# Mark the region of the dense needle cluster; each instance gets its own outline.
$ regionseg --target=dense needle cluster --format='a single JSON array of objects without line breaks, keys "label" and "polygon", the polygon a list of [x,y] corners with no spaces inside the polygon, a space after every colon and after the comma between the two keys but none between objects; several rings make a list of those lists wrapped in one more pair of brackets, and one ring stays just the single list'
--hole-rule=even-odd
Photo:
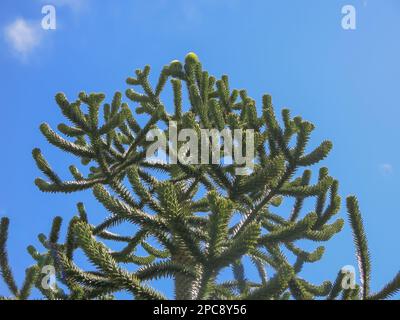
[{"label": "dense needle cluster", "polygon": [[[149,83],[149,65],[126,81],[138,90],[128,89],[125,95],[133,103],[137,118],[118,91],[110,103],[104,103],[105,94],[81,92],[76,101],[69,101],[63,93],[56,94],[56,102],[69,124],[59,124],[57,133],[45,122],[39,128],[50,144],[80,159],[83,165],[91,165],[86,176],[75,166],[70,166],[71,180],[65,181],[53,171],[39,149],[33,150],[33,157],[46,179],[39,178],[34,182],[42,192],[70,193],[90,189],[109,214],[101,224],[91,224],[82,202],[77,205],[79,214],[68,222],[65,242],[60,241],[61,217],[55,217],[49,236],[38,235],[44,249],[41,253],[31,245],[28,250],[36,263],[27,269],[24,283],[18,288],[7,259],[6,244],[9,220],[1,219],[0,240],[0,271],[14,299],[28,299],[33,286],[39,289],[45,299],[110,299],[116,292],[127,291],[136,299],[165,299],[164,295],[152,286],[155,280],[166,277],[174,278],[175,299],[328,299],[385,299],[397,292],[400,286],[400,273],[378,293],[369,292],[370,262],[366,239],[356,197],[346,199],[349,218],[353,231],[361,278],[360,285],[345,290],[342,285],[344,274],[340,270],[335,281],[313,284],[298,275],[304,266],[322,259],[325,247],[319,246],[312,252],[305,251],[296,243],[300,240],[309,240],[318,243],[326,242],[343,228],[344,220],[335,218],[340,209],[341,200],[338,194],[338,181],[330,176],[327,168],[320,168],[315,183],[311,183],[311,172],[308,168],[323,160],[332,148],[331,142],[325,141],[309,153],[305,150],[314,126],[300,117],[292,118],[288,110],[282,110],[282,122],[276,118],[270,95],[262,96],[262,108],[257,109],[255,101],[243,90],[231,90],[227,75],[217,79],[204,70],[195,53],[188,53],[184,64],[174,61],[164,67],[154,88]],[[151,129],[158,128],[168,134],[165,128],[170,121],[175,121],[179,129],[253,129],[255,133],[255,167],[250,175],[235,175],[236,163],[212,164],[157,163],[146,160],[146,151],[149,146],[146,136]],[[55,267],[57,280],[56,285],[47,289],[43,287],[43,266]],[[74,252],[82,250],[95,269],[83,271],[74,261]],[[246,275],[245,256],[253,263],[259,274],[259,281],[250,281]],[[291,198],[295,204],[287,218],[274,212]],[[164,104],[160,96],[170,81],[174,103]],[[230,281],[219,281],[218,276],[225,268],[231,268],[233,276]],[[110,229],[122,224],[129,225],[123,229],[132,231],[126,235],[112,233]],[[304,214],[303,203],[309,199],[315,202],[314,210]],[[122,248],[118,252],[106,246],[104,240],[115,242]],[[138,256],[139,250],[148,254]]]}]

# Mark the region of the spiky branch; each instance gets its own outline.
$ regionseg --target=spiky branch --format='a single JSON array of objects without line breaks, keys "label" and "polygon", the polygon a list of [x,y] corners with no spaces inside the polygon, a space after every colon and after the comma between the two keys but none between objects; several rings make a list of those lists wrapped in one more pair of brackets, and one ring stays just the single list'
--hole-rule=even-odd
[{"label": "spiky branch", "polygon": [[[176,299],[312,299],[317,297],[336,298],[342,293],[343,299],[381,299],[389,297],[400,289],[399,275],[378,293],[371,295],[369,291],[370,267],[368,248],[356,199],[348,198],[347,204],[358,257],[362,282],[361,289],[343,289],[341,271],[333,284],[327,281],[317,286],[298,276],[304,265],[321,260],[325,247],[319,246],[312,253],[301,249],[296,242],[300,240],[310,240],[318,243],[327,241],[342,229],[344,221],[340,219],[330,222],[340,209],[337,180],[328,175],[328,168],[320,168],[316,183],[311,183],[311,172],[308,168],[326,158],[332,147],[331,141],[324,141],[314,150],[306,151],[314,125],[298,117],[291,118],[289,110],[282,110],[282,126],[275,115],[271,97],[266,94],[262,100],[262,113],[258,114],[255,101],[243,90],[231,90],[226,74],[218,80],[204,71],[196,55],[190,52],[183,65],[177,60],[164,67],[154,89],[149,82],[150,66],[135,71],[135,77],[129,77],[126,82],[138,89],[128,89],[125,96],[134,103],[138,118],[134,117],[128,104],[122,101],[122,94],[117,92],[110,103],[104,103],[105,94],[80,92],[77,100],[70,102],[63,93],[56,94],[56,103],[70,124],[59,124],[58,129],[63,136],[44,123],[39,128],[50,144],[79,158],[83,165],[90,165],[88,175],[81,173],[75,165],[69,167],[73,179],[65,181],[55,173],[39,149],[33,150],[33,157],[46,179],[37,178],[35,183],[42,192],[70,193],[89,189],[110,214],[101,224],[90,224],[83,204],[78,204],[78,214],[69,221],[65,243],[59,240],[61,218],[55,218],[49,237],[40,234],[39,238],[45,249],[41,254],[32,246],[27,249],[37,264],[29,268],[22,288],[18,289],[9,266],[5,247],[9,220],[2,219],[0,234],[0,263],[1,273],[14,298],[26,299],[32,287],[37,287],[46,299],[109,299],[114,292],[127,291],[137,299],[164,299],[164,295],[149,285],[149,281],[165,277],[173,277]],[[234,154],[231,164],[154,163],[145,157],[150,144],[145,137],[155,127],[169,135],[165,125],[172,121],[176,122],[178,130],[183,129],[254,129],[256,154],[253,172],[247,176],[235,174],[243,165],[236,163]],[[68,291],[56,285],[44,290],[40,272],[45,265],[54,266],[57,279]],[[80,247],[96,270],[85,271],[74,264],[74,252]],[[257,283],[246,278],[243,260],[247,255],[258,271],[260,279]],[[295,198],[294,206],[287,219],[275,212],[287,198]],[[165,105],[161,98],[169,79],[172,87],[173,106]],[[131,233],[127,235],[114,234],[110,229],[121,224],[131,225]],[[220,283],[218,276],[224,268],[232,268],[233,280]],[[308,199],[315,200],[315,211],[303,213],[303,202]],[[111,240],[124,246],[118,251],[112,251],[101,240]],[[128,271],[123,264],[138,265],[136,272]],[[177,156],[169,145],[165,151],[168,157]],[[295,256],[295,263],[291,264],[284,253]],[[141,247],[148,256],[139,256],[135,253]],[[184,87],[189,101],[183,101]],[[225,140],[217,151],[223,153]],[[267,275],[266,267],[275,271]],[[178,142],[179,149],[185,142]]]}]

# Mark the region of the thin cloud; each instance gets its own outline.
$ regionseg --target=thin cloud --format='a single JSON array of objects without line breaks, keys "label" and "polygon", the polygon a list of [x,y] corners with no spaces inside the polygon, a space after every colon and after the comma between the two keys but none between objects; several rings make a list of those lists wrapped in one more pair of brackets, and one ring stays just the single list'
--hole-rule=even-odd
[{"label": "thin cloud", "polygon": [[394,170],[393,166],[392,165],[388,163],[385,163],[380,165],[380,171],[383,175],[387,176],[392,174]]},{"label": "thin cloud", "polygon": [[26,58],[32,51],[38,47],[41,41],[41,36],[40,29],[39,25],[28,21],[22,18],[17,18],[16,20],[8,25],[4,29],[4,35],[7,41],[15,53],[22,58]]}]

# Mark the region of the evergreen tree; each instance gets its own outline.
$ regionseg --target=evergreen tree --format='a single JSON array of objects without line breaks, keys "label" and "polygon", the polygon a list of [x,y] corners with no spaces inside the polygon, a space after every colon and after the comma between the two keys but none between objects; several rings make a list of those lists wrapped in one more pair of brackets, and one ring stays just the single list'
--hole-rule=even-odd
[{"label": "evergreen tree", "polygon": [[[44,248],[42,252],[30,245],[27,250],[36,262],[26,270],[25,282],[18,288],[8,261],[6,247],[9,219],[1,219],[0,238],[0,266],[1,274],[11,293],[11,299],[27,299],[35,286],[46,299],[111,299],[115,292],[127,291],[136,299],[165,299],[164,295],[151,286],[155,280],[166,277],[174,279],[175,299],[312,299],[321,297],[328,299],[386,299],[400,290],[400,273],[379,292],[371,293],[369,288],[371,268],[367,242],[356,197],[347,197],[347,210],[354,237],[361,280],[359,285],[349,288],[343,286],[346,274],[340,271],[333,283],[312,284],[298,275],[304,266],[322,259],[325,247],[319,246],[312,252],[305,251],[295,242],[309,240],[318,243],[327,241],[340,232],[345,222],[341,219],[333,220],[340,210],[341,199],[338,193],[339,182],[329,175],[328,168],[320,168],[315,183],[311,183],[311,167],[325,158],[333,147],[331,141],[324,141],[310,153],[305,150],[315,125],[298,117],[291,118],[289,110],[282,110],[282,123],[276,118],[270,95],[263,95],[261,115],[257,112],[256,103],[244,90],[231,90],[226,74],[218,80],[204,71],[195,53],[188,53],[183,65],[177,60],[164,67],[154,88],[149,83],[150,66],[136,71],[136,75],[127,79],[127,83],[138,88],[126,90],[126,97],[134,103],[138,117],[134,117],[128,104],[122,101],[122,93],[116,92],[110,104],[104,102],[105,94],[80,92],[78,99],[70,102],[63,93],[56,94],[56,101],[62,113],[71,123],[58,125],[58,129],[66,138],[57,133],[45,122],[39,128],[50,144],[80,159],[83,165],[91,165],[89,174],[85,175],[74,166],[69,167],[73,180],[65,181],[54,172],[39,149],[33,150],[33,157],[46,179],[37,178],[35,183],[42,192],[70,193],[89,189],[110,214],[101,224],[91,224],[82,202],[77,204],[78,214],[68,222],[65,242],[60,241],[61,216],[55,218],[49,235],[40,234],[39,239]],[[244,167],[234,161],[230,164],[211,164],[159,163],[148,161],[145,154],[150,145],[145,136],[156,127],[168,136],[166,125],[175,120],[178,129],[253,129],[255,134],[255,163],[253,172],[248,175],[236,175],[236,169]],[[46,266],[54,266],[57,282],[49,288],[43,285],[42,269]],[[83,271],[74,261],[74,254],[80,248],[95,269]],[[250,258],[259,274],[259,281],[250,281],[245,275],[244,257]],[[160,96],[169,80],[172,88],[174,111],[167,109]],[[273,212],[289,198],[295,199],[288,219]],[[218,281],[218,275],[225,268],[232,268],[233,278],[224,282]],[[133,231],[127,235],[113,233],[109,229],[124,224]],[[314,211],[304,214],[304,201],[315,201]],[[118,252],[107,247],[103,239],[123,246]],[[169,157],[175,151],[168,147],[165,151]],[[137,255],[139,250],[147,252],[147,256]],[[290,264],[288,255],[296,259]],[[225,140],[218,151],[222,153]]]}]

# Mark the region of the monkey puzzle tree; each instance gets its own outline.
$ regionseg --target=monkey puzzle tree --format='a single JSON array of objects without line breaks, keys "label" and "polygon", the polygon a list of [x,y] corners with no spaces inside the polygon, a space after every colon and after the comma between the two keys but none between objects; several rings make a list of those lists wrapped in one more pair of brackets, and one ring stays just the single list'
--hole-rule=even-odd
[{"label": "monkey puzzle tree", "polygon": [[[81,173],[75,165],[69,167],[73,179],[65,182],[53,171],[39,149],[33,150],[33,158],[48,180],[38,179],[34,182],[42,192],[68,193],[91,189],[95,198],[111,213],[101,224],[91,224],[82,202],[77,205],[79,214],[69,220],[65,242],[60,241],[61,217],[55,217],[49,236],[38,235],[45,249],[42,254],[32,246],[27,248],[36,263],[26,271],[26,279],[20,289],[15,282],[8,261],[5,247],[9,222],[7,218],[1,219],[0,240],[0,271],[14,299],[27,299],[34,286],[48,299],[109,299],[115,292],[127,291],[137,299],[165,299],[164,295],[154,288],[154,281],[164,277],[174,278],[175,299],[311,299],[319,297],[330,299],[386,299],[400,289],[400,273],[378,293],[370,293],[370,262],[366,239],[356,198],[348,197],[347,202],[350,223],[353,230],[362,284],[353,288],[344,288],[341,283],[345,275],[340,271],[335,281],[316,285],[298,276],[304,266],[322,259],[325,247],[319,246],[309,253],[298,246],[298,240],[308,240],[318,243],[327,241],[343,228],[343,219],[332,220],[339,212],[341,200],[338,194],[338,181],[330,176],[327,168],[320,168],[315,183],[311,183],[311,172],[308,168],[323,160],[332,148],[331,142],[325,141],[309,153],[306,147],[315,126],[299,117],[292,118],[288,110],[282,110],[282,123],[276,118],[270,95],[263,96],[261,115],[257,110],[255,101],[243,90],[231,90],[227,75],[218,80],[204,71],[196,55],[189,52],[183,64],[176,60],[164,67],[154,89],[148,81],[150,66],[136,72],[136,76],[127,79],[127,84],[139,87],[138,91],[128,89],[125,96],[134,103],[138,117],[134,117],[128,104],[122,101],[122,94],[117,91],[110,104],[104,103],[105,95],[98,93],[87,94],[81,91],[77,100],[69,102],[63,93],[56,94],[56,101],[62,113],[71,123],[58,125],[58,129],[67,139],[58,134],[45,123],[39,128],[50,144],[79,158],[83,165],[91,165],[88,175]],[[175,121],[178,130],[227,129],[254,130],[255,157],[253,171],[247,175],[236,175],[237,170],[246,166],[237,162],[233,154],[231,163],[163,163],[150,161],[146,155],[151,143],[146,138],[150,131],[157,128],[169,136],[166,124]],[[57,283],[48,290],[42,286],[41,270],[48,265],[55,267]],[[83,271],[74,260],[74,254],[79,248],[96,269]],[[248,265],[242,262],[246,256],[253,263],[259,275],[259,281],[249,280],[245,272]],[[174,106],[165,105],[160,96],[170,78]],[[287,206],[289,197],[294,199],[293,209],[286,217],[276,213],[277,208]],[[218,276],[225,268],[231,268],[233,276],[230,281],[221,281]],[[313,211],[305,214],[302,205],[308,198],[315,202]],[[122,223],[129,232],[126,236],[109,231]],[[124,245],[121,250],[111,250],[103,240]],[[168,145],[165,152],[170,158],[177,150]],[[218,143],[218,152],[222,152],[226,139]],[[246,136],[239,142],[246,147]],[[294,263],[289,262],[288,255],[294,257]],[[178,148],[186,142],[178,140]],[[144,257],[138,251],[147,252]]]}]

